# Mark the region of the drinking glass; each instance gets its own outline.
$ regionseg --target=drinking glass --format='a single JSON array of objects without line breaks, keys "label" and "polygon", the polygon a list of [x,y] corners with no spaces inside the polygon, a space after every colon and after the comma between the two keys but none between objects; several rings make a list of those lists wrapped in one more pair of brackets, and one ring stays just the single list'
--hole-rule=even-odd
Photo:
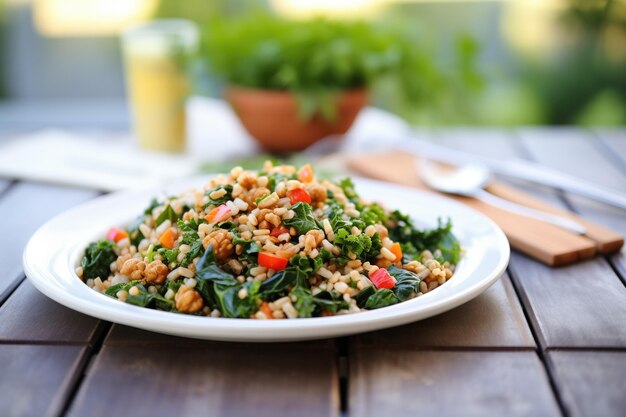
[{"label": "drinking glass", "polygon": [[190,88],[190,80],[188,66],[190,59],[198,48],[198,30],[193,22],[180,19],[162,19],[133,27],[124,32],[122,39],[127,85],[132,115],[134,134],[140,147],[150,150],[170,152],[181,152],[185,151],[186,135],[186,118],[185,107]]}]

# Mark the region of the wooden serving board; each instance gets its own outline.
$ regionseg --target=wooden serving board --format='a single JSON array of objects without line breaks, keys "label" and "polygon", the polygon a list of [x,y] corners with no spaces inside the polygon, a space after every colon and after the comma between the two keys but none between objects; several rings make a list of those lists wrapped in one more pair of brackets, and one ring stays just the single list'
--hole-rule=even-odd
[{"label": "wooden serving board", "polygon": [[[498,196],[517,203],[573,219],[584,225],[587,229],[586,235],[580,236],[556,226],[502,209],[472,198],[460,196],[447,196],[468,205],[490,218],[501,227],[507,236],[512,247],[550,266],[564,265],[590,258],[599,253],[604,254],[617,252],[623,246],[624,237],[618,233],[566,211],[559,209],[515,188],[495,180],[487,187],[488,191]],[[364,176],[397,183],[435,192],[422,182],[415,167],[416,160],[413,155],[395,151],[386,153],[364,154],[349,158],[347,162],[350,168]]]}]

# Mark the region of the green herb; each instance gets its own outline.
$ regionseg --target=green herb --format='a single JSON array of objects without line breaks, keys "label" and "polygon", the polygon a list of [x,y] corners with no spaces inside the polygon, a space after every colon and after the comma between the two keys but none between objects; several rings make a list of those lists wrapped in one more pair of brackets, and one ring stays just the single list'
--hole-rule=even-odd
[{"label": "green herb", "polygon": [[128,231],[131,244],[137,247],[141,241],[145,237],[141,231],[139,230],[139,226],[143,223],[145,219],[145,215],[138,216],[133,224]]},{"label": "green herb", "polygon": [[[197,283],[196,288],[208,304],[214,308],[218,307],[224,317],[237,318],[248,317],[258,309],[259,291],[261,283],[257,281],[247,282],[243,284],[239,284],[234,276],[224,271],[217,265],[212,245],[210,245],[197,265],[196,279]],[[243,300],[238,296],[241,289],[246,289],[247,295]]]},{"label": "green herb", "polygon": [[196,265],[196,280],[209,281],[217,284],[230,286],[238,284],[235,278],[230,274],[221,269],[217,264],[212,245],[209,245],[203,256]]},{"label": "green herb", "polygon": [[313,271],[316,272],[322,267],[324,263],[328,261],[332,256],[332,255],[327,249],[323,248],[322,247],[319,251],[319,255],[313,260]]},{"label": "green herb", "polygon": [[310,230],[317,229],[321,229],[321,227],[318,223],[314,217],[312,213],[312,209],[311,205],[303,202],[297,202],[291,209],[295,212],[295,216],[291,219],[285,220],[283,221],[286,226],[291,227],[295,227],[299,234],[304,234]]},{"label": "green herb", "polygon": [[[205,195],[209,197],[209,202],[203,207],[205,208],[209,206],[218,206],[224,204],[228,201],[232,200],[232,194],[233,186],[229,184],[220,185],[213,189],[206,192]],[[213,192],[218,191],[223,189],[227,192],[221,197],[217,199],[212,199],[210,196]]]},{"label": "green herb", "polygon": [[342,228],[351,229],[352,224],[347,218],[344,214],[344,210],[342,205],[338,201],[333,199],[327,202],[329,208],[326,215],[329,220],[332,229],[336,232]]},{"label": "green herb", "polygon": [[196,276],[195,278],[197,283],[195,288],[200,294],[208,305],[212,308],[218,307],[220,303],[219,297],[216,290],[216,284],[221,285],[221,289],[234,286],[238,284],[234,276],[224,271],[217,265],[215,256],[212,245],[209,246],[196,266]]},{"label": "green herb", "polygon": [[375,309],[384,307],[398,303],[400,301],[393,291],[386,289],[379,289],[372,295],[368,298],[365,304],[365,309]]},{"label": "green herb", "polygon": [[114,243],[107,240],[99,240],[88,245],[81,260],[81,265],[83,269],[83,278],[86,279],[96,278],[98,277],[104,280],[110,275],[110,264],[116,260],[117,256],[114,251],[115,245]]},{"label": "green herb", "polygon": [[370,253],[372,249],[372,238],[364,233],[357,235],[353,235],[348,229],[339,229],[335,236],[334,244],[342,249],[342,254],[347,257],[349,253],[355,254],[359,258]]},{"label": "green herb", "polygon": [[298,311],[298,317],[303,318],[308,317],[319,316],[323,311],[336,312],[340,310],[349,308],[349,304],[338,294],[325,291],[313,296],[308,288],[297,286],[290,293],[291,296],[295,296],[296,300],[293,307]]},{"label": "green herb", "polygon": [[181,266],[186,267],[197,257],[202,253],[203,247],[202,241],[199,239],[192,243],[188,252],[186,252],[180,264]]},{"label": "green herb", "polygon": [[388,273],[396,279],[396,283],[393,291],[400,301],[404,301],[410,297],[415,292],[419,290],[420,279],[418,275],[410,271],[396,267],[393,265],[387,269]]},{"label": "green herb", "polygon": [[157,253],[163,257],[167,262],[168,263],[172,263],[177,262],[177,258],[179,253],[179,249],[175,248],[170,249],[161,247],[162,248],[158,248]]},{"label": "green herb", "polygon": [[136,286],[139,290],[139,294],[133,295],[129,294],[126,299],[126,303],[142,307],[147,307],[153,304],[156,308],[164,310],[169,311],[174,309],[174,301],[167,299],[157,292],[152,293],[147,290],[143,285],[137,284]]},{"label": "green herb", "polygon": [[192,244],[199,239],[197,232],[200,223],[196,220],[192,218],[192,219],[185,221],[181,220],[183,219],[178,220],[178,226],[179,230],[183,233],[183,238],[182,243],[191,245]]},{"label": "green herb", "polygon": [[343,206],[336,199],[331,199],[328,203],[329,208],[326,214],[328,218],[332,228],[336,232],[342,228],[349,230],[354,226],[363,231],[367,226],[377,224],[384,224],[387,220],[384,210],[378,204],[374,203],[367,205],[360,205],[359,209],[360,213],[359,217],[349,217],[345,215]]},{"label": "green herb", "polygon": [[215,285],[209,280],[196,278],[196,285],[194,288],[201,296],[207,305],[212,309],[218,307],[218,302],[217,297],[215,293]]},{"label": "green herb", "polygon": [[375,234],[371,236],[372,245],[371,248],[365,256],[365,259],[371,259],[378,255],[379,254],[382,247],[382,240],[379,234],[380,233],[375,233]]},{"label": "green herb", "polygon": [[192,218],[186,221],[179,219],[178,222],[178,227],[183,235],[182,244],[190,245],[190,250],[185,255],[181,262],[181,266],[187,266],[197,257],[201,254],[203,247],[202,242],[197,232],[200,222]]},{"label": "green herb", "polygon": [[[251,281],[239,286],[232,287],[215,284],[215,291],[221,313],[224,317],[231,318],[248,318],[258,310],[259,290],[261,283],[258,281]],[[242,299],[238,296],[241,289],[245,289],[247,293],[246,297]]]},{"label": "green herb", "polygon": [[294,266],[290,266],[277,272],[270,278],[263,282],[261,286],[261,293],[268,294],[279,293],[291,287],[294,287],[298,285],[307,285],[309,276],[306,272],[299,268]]},{"label": "green herb", "polygon": [[351,178],[347,177],[345,178],[339,182],[339,186],[341,187],[343,191],[345,196],[351,201],[357,201],[359,198],[358,194],[355,191],[355,187],[353,182]]},{"label": "green herb", "polygon": [[171,223],[174,224],[178,221],[178,216],[169,203],[156,219],[156,226],[158,226],[167,220],[170,220]]},{"label": "green herb", "polygon": [[154,248],[155,250],[155,245],[153,244],[151,244],[148,249],[146,256],[148,263],[153,262],[155,254]]},{"label": "green herb", "polygon": [[276,190],[276,186],[282,181],[286,181],[296,179],[296,178],[295,174],[291,175],[277,173],[268,175],[268,183],[267,187],[270,191],[274,192]]},{"label": "green herb", "polygon": [[255,204],[258,205],[259,203],[270,195],[270,193],[267,193],[255,199]]},{"label": "green herb", "polygon": [[122,290],[127,291],[132,287],[141,283],[141,280],[133,280],[135,281],[131,281],[123,283],[119,283],[111,286],[106,289],[104,293],[109,296],[116,298],[117,298],[116,294],[120,291]]},{"label": "green herb", "polygon": [[220,223],[219,222],[218,227],[221,229],[228,230],[232,232],[238,231],[237,230],[237,226],[234,222],[230,221],[225,221]]},{"label": "green herb", "polygon": [[159,309],[170,311],[174,309],[174,301],[167,299],[157,292],[153,293],[150,292],[142,285],[140,280],[136,280],[125,283],[121,283],[111,286],[105,290],[105,294],[109,296],[117,299],[117,293],[122,290],[128,292],[133,287],[137,287],[139,294],[135,295],[128,294],[125,302],[129,304],[136,305],[142,307],[147,307],[153,305]]},{"label": "green herb", "polygon": [[442,256],[445,261],[448,261],[452,264],[457,264],[461,258],[461,247],[460,243],[452,233],[451,231],[452,223],[448,220],[447,224],[442,228],[440,222],[439,231],[437,235],[438,243],[435,247],[442,252]]},{"label": "green herb", "polygon": [[258,243],[251,239],[247,240],[242,238],[238,235],[235,235],[232,240],[233,245],[242,245],[243,249],[241,255],[239,255],[240,260],[245,260],[256,263],[257,262],[258,254],[261,250],[261,248]]},{"label": "green herb", "polygon": [[335,292],[322,291],[312,298],[317,306],[323,311],[327,311],[335,313],[340,310],[349,308],[349,304],[343,300],[342,295]]},{"label": "green herb", "polygon": [[287,268],[277,272],[261,284],[261,292],[264,294],[274,294],[279,293],[290,288],[301,286],[307,288],[309,287],[308,279],[313,274],[314,262],[313,260],[305,256],[294,255],[290,260]]},{"label": "green herb", "polygon": [[[394,225],[388,228],[390,238],[395,241],[401,242],[407,251],[402,254],[411,253],[420,253],[425,250],[429,250],[433,252],[438,248],[442,253],[443,260],[448,261],[453,264],[457,264],[461,257],[461,245],[451,232],[452,224],[449,219],[445,224],[439,219],[437,228],[428,230],[420,230],[415,228],[410,218],[398,211],[394,211],[391,215],[389,220]],[[412,248],[406,247],[408,242],[414,247]]]},{"label": "green herb", "polygon": [[184,284],[183,280],[167,280],[165,285],[161,285],[160,291],[161,295],[165,295],[166,294],[168,290],[172,290],[174,294],[176,294],[181,286]]},{"label": "green herb", "polygon": [[372,285],[369,285],[362,290],[358,293],[356,294],[355,299],[359,308],[364,308],[368,299],[376,292],[376,288]]},{"label": "green herb", "polygon": [[296,300],[294,304],[294,308],[298,311],[298,317],[304,318],[307,317],[312,317],[316,306],[314,302],[313,297],[309,289],[299,286],[291,291],[290,295],[296,297]]},{"label": "green herb", "polygon": [[144,215],[149,216],[151,216],[153,211],[156,207],[160,206],[160,204],[156,198],[152,198],[152,199],[149,206],[144,210]]},{"label": "green herb", "polygon": [[363,226],[360,228],[364,228],[370,225],[379,224],[385,224],[387,221],[387,217],[382,207],[375,203],[370,204],[365,206],[360,209],[360,213],[359,220],[363,221]]},{"label": "green herb", "polygon": [[400,245],[402,250],[403,258],[402,256],[403,263],[407,263],[420,257],[420,254],[415,246],[415,245],[410,242],[400,242]]}]

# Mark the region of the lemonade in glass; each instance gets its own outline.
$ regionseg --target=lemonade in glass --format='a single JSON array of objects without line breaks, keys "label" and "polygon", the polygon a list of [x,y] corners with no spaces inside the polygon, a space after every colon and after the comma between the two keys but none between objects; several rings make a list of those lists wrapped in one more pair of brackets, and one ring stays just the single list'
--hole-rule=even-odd
[{"label": "lemonade in glass", "polygon": [[133,119],[134,134],[140,147],[150,150],[170,152],[181,152],[185,151],[186,133],[186,120],[185,107],[190,88],[190,82],[187,65],[192,54],[196,51],[198,44],[198,32],[196,26],[190,21],[175,19],[153,21],[127,30],[123,36],[123,48],[128,91]]}]

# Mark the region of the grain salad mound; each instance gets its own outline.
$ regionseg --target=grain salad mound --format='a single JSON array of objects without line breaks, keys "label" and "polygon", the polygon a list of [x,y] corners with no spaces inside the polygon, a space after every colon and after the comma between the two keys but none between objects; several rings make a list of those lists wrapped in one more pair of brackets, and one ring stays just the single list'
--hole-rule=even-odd
[{"label": "grain salad mound", "polygon": [[155,198],[131,227],[111,228],[104,239],[88,245],[76,273],[90,288],[130,304],[162,310],[211,317],[275,319],[328,316],[381,308],[422,295],[451,279],[461,252],[460,245],[452,234],[450,221],[433,230],[418,230],[406,215],[360,199],[349,178],[337,183],[316,178],[310,164],[299,168],[266,162],[259,173],[236,167],[226,176],[219,176],[201,188],[159,202]]}]

